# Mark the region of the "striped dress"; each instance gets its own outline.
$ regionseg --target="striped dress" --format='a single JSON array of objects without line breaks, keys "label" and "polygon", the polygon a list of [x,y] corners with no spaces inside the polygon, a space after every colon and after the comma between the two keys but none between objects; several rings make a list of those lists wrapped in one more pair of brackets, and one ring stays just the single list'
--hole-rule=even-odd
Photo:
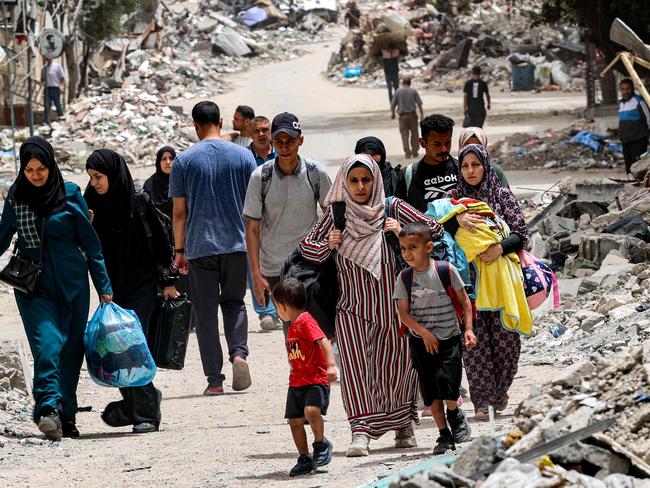
[{"label": "striped dress", "polygon": [[[337,305],[336,336],[341,362],[341,386],[344,405],[353,434],[360,433],[375,439],[387,432],[410,426],[412,421],[418,421],[416,402],[418,383],[416,373],[412,366],[406,337],[398,335],[399,324],[396,302],[392,299],[396,276],[395,255],[384,237],[382,244],[382,279],[378,280],[369,272],[336,252],[334,256],[338,269],[339,300]],[[329,210],[302,241],[301,252],[306,259],[320,264],[332,254],[327,245],[328,236],[334,228],[332,215]],[[427,222],[431,227],[435,237],[442,235],[442,226],[399,199],[394,199],[388,216],[399,221],[402,226],[417,220]]]}]

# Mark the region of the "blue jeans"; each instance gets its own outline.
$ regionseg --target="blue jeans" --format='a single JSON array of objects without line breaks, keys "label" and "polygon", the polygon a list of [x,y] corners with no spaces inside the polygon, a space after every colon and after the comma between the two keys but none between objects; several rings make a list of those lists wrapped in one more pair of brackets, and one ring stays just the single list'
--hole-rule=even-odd
[{"label": "blue jeans", "polygon": [[250,271],[250,264],[247,260],[247,281],[249,289],[251,293],[254,309],[260,319],[265,315],[269,315],[276,319],[278,318],[274,305],[271,299],[269,297],[268,303],[265,307],[257,301],[254,291],[252,277]]},{"label": "blue jeans", "polygon": [[59,87],[47,87],[45,94],[44,123],[50,123],[50,111],[53,102],[58,116],[61,117],[64,115],[63,109],[61,103],[61,91]]}]

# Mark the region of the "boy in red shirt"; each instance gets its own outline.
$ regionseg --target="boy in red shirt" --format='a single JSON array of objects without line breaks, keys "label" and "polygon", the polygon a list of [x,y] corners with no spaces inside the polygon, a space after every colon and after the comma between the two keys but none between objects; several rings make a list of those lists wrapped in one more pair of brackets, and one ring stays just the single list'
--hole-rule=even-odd
[{"label": "boy in red shirt", "polygon": [[[333,447],[332,443],[324,437],[324,423],[322,415],[326,415],[329,402],[330,382],[337,380],[337,371],[332,346],[312,316],[306,311],[307,295],[303,284],[295,278],[290,278],[279,283],[273,290],[273,297],[278,315],[284,322],[290,322],[286,337],[286,346],[291,369],[287,398],[285,418],[289,420],[293,438],[299,454],[297,463],[290,472],[291,477],[310,473],[318,466],[329,464],[331,460]],[[313,456],[310,455],[304,425],[306,419],[314,433]]]}]

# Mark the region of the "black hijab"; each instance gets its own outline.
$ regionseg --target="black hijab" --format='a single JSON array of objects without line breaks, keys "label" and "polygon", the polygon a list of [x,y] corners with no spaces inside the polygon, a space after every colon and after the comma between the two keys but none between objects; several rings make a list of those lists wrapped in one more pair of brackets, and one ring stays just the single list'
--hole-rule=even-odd
[{"label": "black hijab", "polygon": [[[27,204],[31,211],[40,217],[47,217],[59,211],[65,206],[66,198],[65,184],[61,173],[55,160],[53,148],[46,140],[38,136],[32,136],[21,145],[19,153],[20,163],[20,168],[18,176],[9,191],[9,197],[17,202]],[[46,183],[40,187],[33,185],[24,174],[25,169],[32,158],[38,159],[49,170],[49,174]]]},{"label": "black hijab", "polygon": [[84,196],[90,209],[94,211],[94,218],[93,223],[99,234],[103,230],[109,230],[115,232],[122,232],[129,226],[135,207],[135,187],[132,177],[125,161],[117,152],[107,149],[100,149],[94,151],[87,160],[86,169],[92,169],[107,176],[109,184],[108,192],[103,195],[98,194],[90,184],[87,187]]},{"label": "black hijab", "polygon": [[175,151],[171,146],[164,146],[158,150],[156,157],[156,173],[148,180],[147,189],[155,205],[166,213],[164,209],[165,209],[170,205],[171,199],[169,196],[169,183],[170,175],[163,172],[161,167],[161,163],[164,153],[170,153],[173,159],[177,158]]},{"label": "black hijab", "polygon": [[386,161],[386,150],[384,144],[379,138],[372,136],[368,136],[358,140],[355,147],[355,154],[365,153],[366,150],[370,150],[374,154],[379,154],[381,158],[378,164],[380,169],[384,186],[384,190],[387,197],[395,194],[397,183],[397,177],[396,173],[389,162]]},{"label": "black hijab", "polygon": [[386,150],[384,145],[382,141],[377,138],[372,136],[368,136],[358,140],[355,147],[355,154],[361,154],[367,150],[371,150],[373,154],[381,154],[381,159],[379,163],[378,163],[381,169],[383,169],[386,161]]}]

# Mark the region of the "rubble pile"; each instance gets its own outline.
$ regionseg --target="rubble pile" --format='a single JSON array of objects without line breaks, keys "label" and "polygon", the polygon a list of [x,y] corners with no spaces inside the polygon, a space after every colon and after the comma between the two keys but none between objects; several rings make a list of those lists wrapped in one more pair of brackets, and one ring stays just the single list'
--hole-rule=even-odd
[{"label": "rubble pile", "polygon": [[[401,52],[400,71],[413,75],[416,83],[450,91],[461,90],[470,73],[471,66],[481,66],[484,80],[494,89],[579,91],[584,88],[584,46],[580,43],[577,29],[565,26],[552,27],[534,24],[534,15],[539,12],[542,2],[535,0],[517,2],[516,6],[506,1],[463,2],[461,7],[451,8],[442,1],[435,5],[423,2],[414,2],[408,7],[396,2],[379,3],[372,0],[359,4],[364,14],[359,28],[353,28],[343,40],[339,51],[333,54],[328,67],[329,78],[341,83],[357,83],[373,87],[385,86],[382,64],[382,49],[397,49]],[[526,83],[518,79],[523,76]]]},{"label": "rubble pile", "polygon": [[630,186],[607,178],[566,178],[559,183],[559,194],[540,212],[529,220],[530,239],[528,245],[530,252],[538,258],[547,260],[557,274],[562,302],[561,308],[536,310],[534,334],[522,342],[522,364],[570,364],[579,359],[598,353],[608,356],[625,347],[637,345],[650,338],[650,227],[650,188]]},{"label": "rubble pile", "polygon": [[[61,121],[53,123],[49,139],[57,152],[57,157],[64,169],[81,172],[86,159],[94,148],[107,148],[117,150],[129,164],[154,164],[156,151],[163,145],[172,142],[175,147],[182,150],[194,142],[184,134],[183,130],[187,125],[187,121],[168,107],[165,96],[158,94],[151,94],[133,87],[128,87],[105,94],[82,99],[70,106],[68,111]],[[48,127],[42,127],[40,133],[47,132]]]},{"label": "rubble pile", "polygon": [[489,146],[491,158],[505,169],[524,170],[540,168],[558,170],[589,169],[596,168],[612,168],[623,164],[622,147],[617,139],[609,134],[598,134],[595,130],[595,123],[584,120],[579,120],[566,129],[549,131],[541,135],[533,135],[525,133],[515,133]]},{"label": "rubble pile", "polygon": [[19,441],[15,437],[23,437],[21,427],[31,422],[32,411],[31,398],[29,394],[31,387],[30,373],[25,370],[27,362],[22,348],[18,342],[0,342],[0,448],[9,442]]},{"label": "rubble pile", "polygon": [[[558,373],[548,383],[534,387],[529,397],[520,404],[516,411],[516,428],[504,435],[484,436],[478,438],[458,455],[450,468],[444,465],[435,466],[392,483],[390,487],[466,487],[499,488],[507,486],[531,487],[633,488],[650,486],[650,395],[647,388],[650,381],[650,340],[642,345],[626,349],[610,357],[595,355],[594,362],[582,361]],[[581,430],[590,426],[594,427],[593,431],[581,434]]]},{"label": "rubble pile", "polygon": [[[167,92],[171,99],[196,96],[197,91],[210,94],[222,93],[225,85],[220,74],[241,71],[264,61],[295,59],[302,52],[299,46],[321,40],[320,34],[330,19],[324,12],[330,12],[315,2],[301,2],[292,6],[261,0],[228,8],[221,1],[204,0],[200,2],[174,2],[165,7],[165,25],[157,25],[141,34],[137,30],[128,36],[111,40],[105,43],[91,64],[98,81],[92,89],[94,94],[123,86],[135,86],[148,92],[157,91]],[[336,3],[333,4],[333,20],[336,20]],[[154,34],[158,35],[155,42],[148,41]]]}]

